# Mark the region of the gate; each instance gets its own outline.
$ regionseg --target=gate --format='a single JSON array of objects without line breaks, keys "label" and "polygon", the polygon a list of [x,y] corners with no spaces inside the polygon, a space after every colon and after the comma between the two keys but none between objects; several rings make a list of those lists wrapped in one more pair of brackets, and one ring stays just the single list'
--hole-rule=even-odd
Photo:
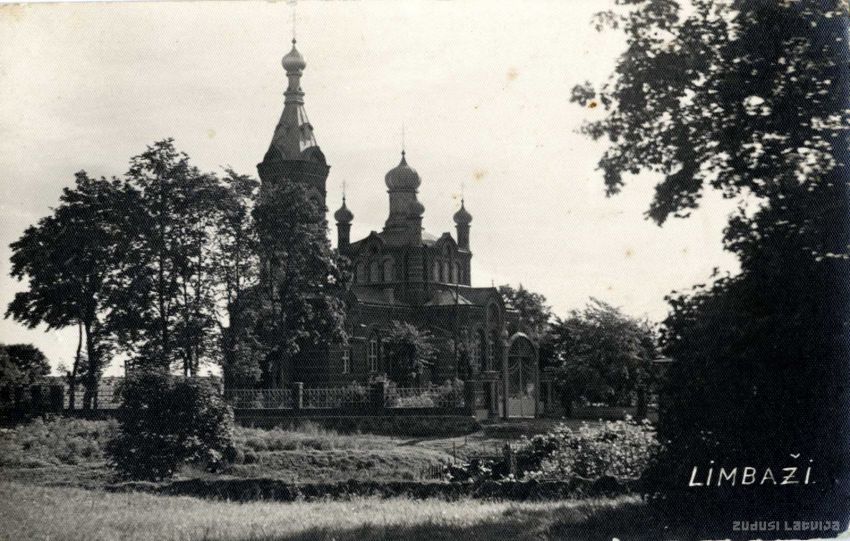
[{"label": "gate", "polygon": [[505,387],[506,395],[507,417],[535,417],[538,413],[537,408],[539,389],[539,371],[537,355],[537,351],[531,340],[523,334],[516,334],[511,338],[508,349]]}]

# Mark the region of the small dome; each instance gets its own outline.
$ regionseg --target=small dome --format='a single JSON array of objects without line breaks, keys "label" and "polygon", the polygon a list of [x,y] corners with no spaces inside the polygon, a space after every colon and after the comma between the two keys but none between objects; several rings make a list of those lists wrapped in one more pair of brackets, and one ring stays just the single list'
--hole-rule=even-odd
[{"label": "small dome", "polygon": [[282,60],[282,66],[287,72],[300,71],[306,67],[306,63],[303,57],[295,47],[296,42],[293,38],[292,42],[293,46],[290,52],[285,55]]},{"label": "small dome", "polygon": [[416,199],[409,204],[408,209],[408,217],[418,218],[422,216],[425,212],[425,208],[423,204]]},{"label": "small dome", "polygon": [[398,166],[392,169],[386,174],[385,179],[387,187],[391,190],[416,190],[419,186],[421,182],[420,178],[417,172],[407,164],[404,151],[402,151],[402,159]]},{"label": "small dome", "polygon": [[334,213],[334,217],[337,223],[344,224],[350,224],[354,218],[353,214],[347,207],[344,198],[343,201],[342,206]]},{"label": "small dome", "polygon": [[472,219],[471,215],[465,208],[463,200],[460,209],[454,214],[453,218],[455,223],[459,225],[467,225],[471,223]]}]

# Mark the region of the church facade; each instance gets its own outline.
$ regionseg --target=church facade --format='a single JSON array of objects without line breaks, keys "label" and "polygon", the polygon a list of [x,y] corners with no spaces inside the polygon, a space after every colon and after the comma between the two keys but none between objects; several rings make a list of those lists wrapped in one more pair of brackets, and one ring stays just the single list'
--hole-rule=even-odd
[{"label": "church facade", "polygon": [[[300,381],[307,387],[329,387],[368,382],[393,372],[383,346],[383,337],[394,321],[409,323],[432,334],[437,350],[437,360],[420,376],[422,385],[460,379],[476,387],[476,408],[486,415],[533,415],[539,411],[539,381],[536,346],[521,331],[517,315],[508,309],[496,287],[473,287],[471,272],[471,215],[463,201],[453,217],[454,231],[432,236],[421,227],[425,209],[417,196],[423,181],[402,150],[400,163],[383,178],[389,197],[389,212],[383,229],[356,240],[349,238],[354,217],[343,196],[342,205],[334,214],[338,251],[350,261],[354,276],[347,295],[346,328],[350,343],[307,352],[281,376],[281,383]],[[263,187],[280,182],[303,182],[314,188],[325,204],[326,183],[330,168],[317,143],[305,109],[301,80],[306,64],[293,39],[293,46],[282,62],[288,78],[284,108],[268,150],[258,168]]]}]

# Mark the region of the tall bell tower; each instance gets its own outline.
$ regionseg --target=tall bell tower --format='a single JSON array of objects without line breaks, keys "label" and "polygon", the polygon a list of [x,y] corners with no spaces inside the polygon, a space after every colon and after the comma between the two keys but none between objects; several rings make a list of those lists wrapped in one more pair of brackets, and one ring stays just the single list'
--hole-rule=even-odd
[{"label": "tall bell tower", "polygon": [[317,190],[324,206],[326,194],[326,181],[329,171],[325,157],[317,143],[304,106],[304,93],[301,87],[301,79],[306,63],[303,57],[296,47],[296,40],[292,39],[292,50],[283,57],[282,64],[287,76],[288,84],[285,92],[284,109],[274,132],[270,146],[258,168],[263,187],[286,181],[306,183]]}]

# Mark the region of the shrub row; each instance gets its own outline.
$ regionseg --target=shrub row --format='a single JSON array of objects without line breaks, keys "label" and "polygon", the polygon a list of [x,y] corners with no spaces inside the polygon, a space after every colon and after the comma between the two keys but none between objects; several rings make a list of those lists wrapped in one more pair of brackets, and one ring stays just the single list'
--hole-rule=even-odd
[{"label": "shrub row", "polygon": [[239,502],[263,500],[285,502],[330,499],[347,499],[359,497],[377,497],[382,498],[407,497],[416,499],[435,498],[454,500],[465,498],[525,501],[571,499],[600,496],[612,496],[631,493],[636,489],[634,483],[621,481],[610,477],[604,477],[593,481],[577,478],[566,481],[488,481],[473,483],[420,482],[410,481],[362,481],[350,480],[345,482],[300,484],[274,479],[201,479],[181,480],[163,484],[138,482],[107,486],[107,490],[117,492],[134,490],[167,495],[178,495]]},{"label": "shrub row", "polygon": [[508,477],[554,481],[573,478],[596,479],[607,477],[621,479],[639,479],[657,451],[658,445],[652,425],[646,421],[637,423],[630,419],[622,421],[609,421],[597,426],[590,426],[585,423],[575,430],[561,424],[554,427],[551,431],[528,438],[523,436],[517,448],[507,447],[505,455],[497,459],[473,459],[467,463],[449,465],[446,470],[447,477],[453,481],[463,482],[489,479],[500,480]]}]

